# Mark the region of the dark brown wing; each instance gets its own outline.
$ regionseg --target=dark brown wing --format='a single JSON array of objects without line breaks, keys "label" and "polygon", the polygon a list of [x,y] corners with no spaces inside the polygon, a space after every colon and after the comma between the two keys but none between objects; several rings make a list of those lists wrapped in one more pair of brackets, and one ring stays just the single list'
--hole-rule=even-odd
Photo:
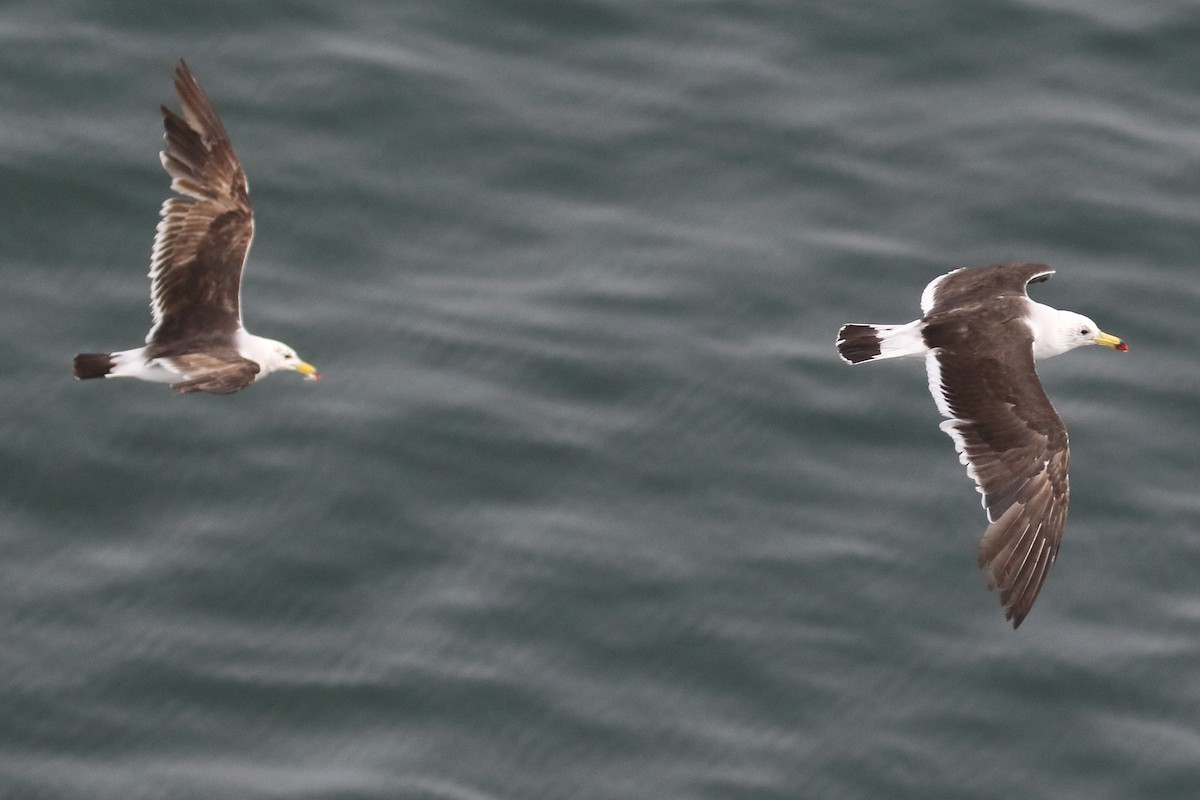
[{"label": "dark brown wing", "polygon": [[1015,629],[1029,612],[1056,557],[1067,513],[1069,452],[1067,431],[1037,378],[1032,351],[1032,333],[1023,317],[1024,298],[993,301],[987,314],[970,313],[971,308],[926,318],[923,336],[933,351],[926,357],[931,391],[943,415],[951,418],[940,426],[952,437],[969,474],[977,485],[990,523],[980,544],[979,566],[987,572],[990,588],[1000,588],[1000,600]]},{"label": "dark brown wing", "polygon": [[1001,297],[1026,297],[1028,283],[1047,280],[1055,271],[1044,264],[1028,262],[1009,262],[990,266],[959,269],[938,277],[927,286],[922,295],[921,304],[923,314],[927,316],[943,313],[977,303],[986,303]]},{"label": "dark brown wing", "polygon": [[171,188],[185,196],[169,198],[163,205],[152,254],[150,277],[154,323],[146,343],[163,345],[192,340],[229,341],[240,326],[240,289],[243,264],[253,236],[253,217],[246,179],[222,123],[183,60],[177,66],[174,81],[184,118],[163,107],[166,149],[161,153],[162,164],[172,179]]},{"label": "dark brown wing", "polygon": [[190,353],[171,358],[171,363],[184,375],[184,380],[171,384],[172,388],[180,393],[205,392],[217,394],[229,394],[239,391],[252,383],[261,369],[258,363],[240,356],[235,352],[231,350],[222,352]]}]

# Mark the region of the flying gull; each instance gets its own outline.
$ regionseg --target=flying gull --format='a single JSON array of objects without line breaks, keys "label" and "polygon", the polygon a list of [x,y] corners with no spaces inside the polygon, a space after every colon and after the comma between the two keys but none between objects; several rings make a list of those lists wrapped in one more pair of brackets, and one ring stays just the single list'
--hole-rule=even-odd
[{"label": "flying gull", "polygon": [[1083,345],[1097,344],[1124,352],[1129,348],[1120,339],[1103,332],[1086,316],[1037,303],[1028,297],[1027,284],[1045,281],[1055,270],[1038,263],[1008,263],[956,270],[932,280],[921,295],[922,318],[904,325],[847,324],[840,329],[837,347],[842,359],[851,364],[896,357],[925,357],[930,392],[941,414],[949,419],[939,426],[951,437],[969,476],[976,482],[989,523],[981,542],[978,562],[992,589],[999,588],[1005,615],[1016,629],[1028,614],[1057,555],[1068,507],[1068,434],[1039,381],[1034,360],[1058,355]]},{"label": "flying gull", "polygon": [[172,179],[171,188],[182,196],[169,198],[162,204],[150,265],[152,324],[143,347],[118,352],[78,354],[74,361],[75,378],[126,377],[169,384],[179,393],[204,392],[223,394],[235,393],[275,370],[293,370],[315,381],[320,374],[284,343],[251,334],[241,325],[240,296],[242,271],[255,228],[246,178],[220,119],[183,60],[179,61],[173,79],[184,117],[163,107],[165,149],[160,155],[163,166]]}]

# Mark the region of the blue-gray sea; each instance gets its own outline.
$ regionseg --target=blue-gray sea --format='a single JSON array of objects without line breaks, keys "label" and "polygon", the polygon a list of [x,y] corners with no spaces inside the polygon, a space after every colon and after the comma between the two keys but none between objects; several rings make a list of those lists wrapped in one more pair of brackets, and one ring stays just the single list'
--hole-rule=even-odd
[{"label": "blue-gray sea", "polygon": [[[493,800],[890,798],[1106,800],[1196,798],[1200,787],[1200,4],[1178,0],[912,0],[467,0],[142,3],[11,0],[0,9],[0,798],[60,800],[192,799]],[[840,323],[910,321],[926,282],[953,267],[1014,259],[1046,261],[1059,271],[1034,297],[1087,314],[1131,345],[1127,354],[1091,347],[1042,364],[1042,379],[1071,432],[1073,498],[1063,549],[1031,616],[1014,632],[974,564],[984,514],[931,401],[920,362],[843,365],[832,346]],[[161,103],[175,106],[170,73],[184,56],[221,115],[248,173],[259,224],[242,291],[247,328],[288,342],[324,373],[321,384],[277,374],[234,396],[176,396],[160,384],[72,379],[74,353],[138,346],[150,322],[146,268],[167,180],[160,167]]]}]

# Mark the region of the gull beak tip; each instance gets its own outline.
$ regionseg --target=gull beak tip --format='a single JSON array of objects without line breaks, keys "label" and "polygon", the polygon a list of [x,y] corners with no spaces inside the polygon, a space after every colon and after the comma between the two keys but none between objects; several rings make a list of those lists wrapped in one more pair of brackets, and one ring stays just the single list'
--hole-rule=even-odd
[{"label": "gull beak tip", "polygon": [[1114,350],[1124,352],[1128,351],[1128,347],[1126,343],[1119,338],[1106,333],[1100,332],[1093,341],[1097,344],[1114,349]]}]

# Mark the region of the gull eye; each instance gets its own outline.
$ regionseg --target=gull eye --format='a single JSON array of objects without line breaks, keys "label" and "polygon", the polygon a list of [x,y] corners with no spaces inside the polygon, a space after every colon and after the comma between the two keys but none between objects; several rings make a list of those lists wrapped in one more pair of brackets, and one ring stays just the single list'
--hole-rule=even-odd
[{"label": "gull eye", "polygon": [[1085,327],[1080,330],[1080,334],[1083,335],[1087,335],[1090,331]]}]

